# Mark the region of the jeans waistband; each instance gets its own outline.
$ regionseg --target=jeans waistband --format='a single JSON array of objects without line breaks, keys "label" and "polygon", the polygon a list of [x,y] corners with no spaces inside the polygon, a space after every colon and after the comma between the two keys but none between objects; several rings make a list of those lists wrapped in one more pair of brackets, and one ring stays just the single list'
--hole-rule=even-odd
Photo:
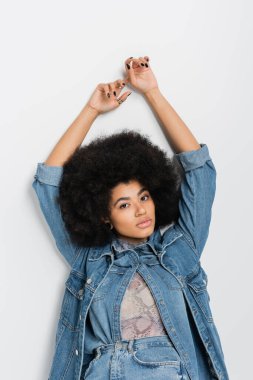
[{"label": "jeans waistband", "polygon": [[123,350],[128,350],[131,354],[134,350],[139,349],[141,349],[150,347],[165,346],[173,346],[173,345],[169,337],[165,335],[161,335],[163,336],[155,336],[140,338],[138,338],[130,340],[124,340],[118,341],[114,343],[101,345],[95,349],[95,351],[96,355],[100,356],[102,353],[110,351],[114,351],[118,349]]}]

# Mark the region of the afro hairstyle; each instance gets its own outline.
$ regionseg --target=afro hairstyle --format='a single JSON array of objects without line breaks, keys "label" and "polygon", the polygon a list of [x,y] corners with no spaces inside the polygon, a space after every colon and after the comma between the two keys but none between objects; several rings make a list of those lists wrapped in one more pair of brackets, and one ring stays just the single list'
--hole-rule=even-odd
[{"label": "afro hairstyle", "polygon": [[164,151],[150,141],[148,136],[132,130],[124,129],[123,131],[109,136],[101,136],[92,141],[87,145],[79,146],[63,165],[63,172],[59,187],[59,193],[57,199],[66,228],[73,243],[81,247],[103,246],[112,242],[115,232],[109,228],[102,218],[108,218],[110,214],[109,206],[111,198],[111,190],[120,183],[127,183],[131,180],[136,180],[148,189],[155,205],[155,215],[156,219],[155,228],[162,227],[177,221],[179,214],[179,200],[181,196],[181,189],[180,184],[182,177],[179,164],[173,157],[169,158]]}]

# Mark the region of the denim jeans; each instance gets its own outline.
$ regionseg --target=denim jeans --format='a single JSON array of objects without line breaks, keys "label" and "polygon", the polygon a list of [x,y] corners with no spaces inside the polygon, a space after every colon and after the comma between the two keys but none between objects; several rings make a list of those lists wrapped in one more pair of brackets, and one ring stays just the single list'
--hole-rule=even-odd
[{"label": "denim jeans", "polygon": [[96,348],[95,357],[90,363],[81,380],[131,380],[135,379],[142,380],[189,380],[178,354],[174,348],[170,340],[167,336],[155,336],[153,337],[148,337],[131,340],[124,340],[114,343],[100,346]]}]

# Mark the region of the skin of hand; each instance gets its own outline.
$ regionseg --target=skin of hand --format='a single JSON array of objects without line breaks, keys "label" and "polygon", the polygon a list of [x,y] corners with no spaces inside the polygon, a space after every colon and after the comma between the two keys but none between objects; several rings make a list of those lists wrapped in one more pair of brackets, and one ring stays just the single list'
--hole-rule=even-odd
[{"label": "skin of hand", "polygon": [[125,62],[126,72],[127,75],[125,79],[125,82],[130,84],[134,89],[140,92],[145,95],[148,91],[154,88],[158,88],[158,83],[152,70],[150,67],[150,60],[148,56],[139,57],[139,59],[132,57],[128,58]]},{"label": "skin of hand", "polygon": [[131,94],[131,91],[127,91],[118,98],[119,94],[126,84],[124,80],[119,79],[115,81],[108,83],[99,83],[88,101],[87,105],[97,111],[98,115],[112,110],[120,106],[117,100],[125,101],[127,97]]}]

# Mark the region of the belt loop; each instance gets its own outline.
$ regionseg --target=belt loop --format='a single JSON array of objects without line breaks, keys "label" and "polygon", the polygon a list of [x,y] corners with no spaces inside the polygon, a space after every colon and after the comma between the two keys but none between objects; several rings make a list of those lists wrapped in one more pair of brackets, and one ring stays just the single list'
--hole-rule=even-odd
[{"label": "belt loop", "polygon": [[133,346],[134,340],[129,340],[128,345],[127,349],[128,347],[128,352],[132,354],[133,352]]}]

